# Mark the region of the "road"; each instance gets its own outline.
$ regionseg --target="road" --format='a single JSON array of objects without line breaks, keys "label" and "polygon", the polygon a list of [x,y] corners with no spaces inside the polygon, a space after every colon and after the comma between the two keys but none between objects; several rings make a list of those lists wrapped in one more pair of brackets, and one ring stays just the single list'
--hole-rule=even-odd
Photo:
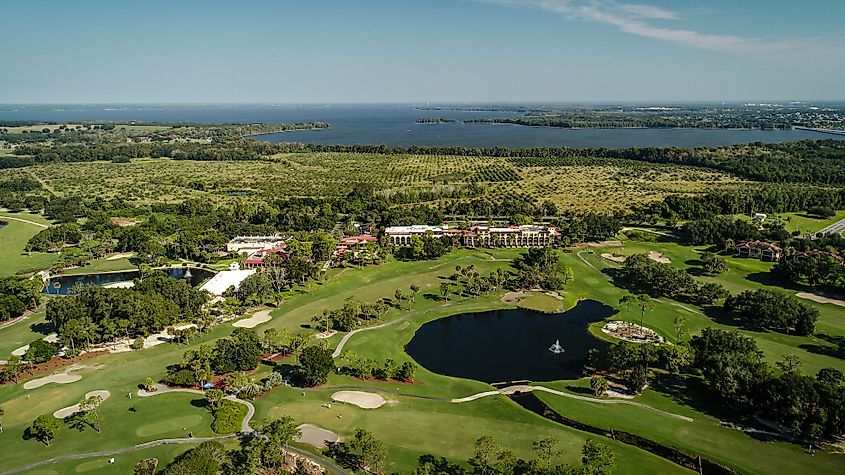
[{"label": "road", "polygon": [[845,230],[845,218],[831,224],[824,228],[812,234],[811,238],[815,238],[821,234],[832,234],[841,235]]}]

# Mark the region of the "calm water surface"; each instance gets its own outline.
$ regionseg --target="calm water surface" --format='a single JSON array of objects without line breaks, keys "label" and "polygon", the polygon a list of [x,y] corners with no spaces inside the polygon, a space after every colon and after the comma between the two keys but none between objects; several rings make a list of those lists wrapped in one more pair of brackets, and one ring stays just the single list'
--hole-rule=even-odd
[{"label": "calm water surface", "polygon": [[[800,130],[788,131],[677,129],[565,129],[498,124],[494,125],[464,124],[460,122],[467,119],[518,116],[518,113],[421,110],[412,105],[330,105],[19,105],[0,105],[0,120],[35,120],[68,122],[88,120],[162,122],[227,123],[329,122],[332,128],[326,130],[296,131],[267,135],[260,138],[273,142],[299,142],[325,144],[383,144],[393,146],[417,145],[483,147],[496,146],[517,147],[552,146],[621,148],[635,146],[716,146],[760,141],[770,143],[808,139],[826,139],[842,137]],[[420,124],[415,120],[428,117],[455,118],[458,123]]]},{"label": "calm water surface", "polygon": [[[77,275],[64,275],[51,278],[49,283],[42,291],[51,294],[67,295],[69,291],[74,285],[79,284],[86,286],[91,285],[100,286],[118,282],[131,281],[139,277],[140,272],[136,270],[129,271],[85,274]],[[171,277],[178,279],[184,279],[189,268],[191,275],[188,282],[193,286],[197,286],[214,275],[213,272],[203,269],[192,267],[178,267],[174,268],[159,269],[166,273]],[[59,284],[59,289],[56,288],[56,284]]]},{"label": "calm water surface", "polygon": [[[605,348],[607,344],[591,335],[586,328],[590,323],[603,320],[615,312],[613,308],[597,301],[589,300],[581,302],[574,308],[562,314],[546,315],[520,309],[512,309],[457,315],[429,322],[420,328],[406,347],[406,352],[424,367],[435,373],[478,380],[491,383],[522,380],[543,381],[577,378],[581,376],[585,352],[591,348]],[[561,354],[552,353],[549,348],[558,339],[565,351]]]}]

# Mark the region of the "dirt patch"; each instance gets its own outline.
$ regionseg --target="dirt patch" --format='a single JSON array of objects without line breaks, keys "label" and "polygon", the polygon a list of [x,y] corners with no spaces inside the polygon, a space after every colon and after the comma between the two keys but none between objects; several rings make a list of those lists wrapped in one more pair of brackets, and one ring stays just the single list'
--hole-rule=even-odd
[{"label": "dirt patch", "polygon": [[340,437],[335,433],[329,430],[310,424],[303,424],[298,427],[301,431],[301,435],[295,439],[298,442],[307,444],[319,449],[325,448],[329,445],[340,441]]},{"label": "dirt patch", "polygon": [[[75,404],[58,410],[53,413],[53,416],[60,419],[63,419],[79,412],[80,410],[79,404]],[[96,391],[91,391],[85,394],[86,399],[91,397],[98,396],[104,401],[110,397],[110,392],[106,390],[94,390]]]},{"label": "dirt patch", "polygon": [[373,393],[358,391],[340,391],[335,393],[331,396],[334,401],[349,403],[365,409],[375,409],[380,407],[386,403],[386,400],[380,395]]},{"label": "dirt patch", "polygon": [[610,253],[601,253],[600,257],[609,261],[621,264],[624,263],[627,258],[626,256],[618,256],[614,254]]},{"label": "dirt patch", "polygon": [[656,251],[650,251],[648,255],[649,258],[659,263],[666,264],[671,264],[672,261],[661,253]]},{"label": "dirt patch", "polygon": [[826,304],[831,304],[836,305],[841,307],[845,307],[845,301],[826,297],[811,293],[805,292],[796,292],[796,297],[804,299],[813,301],[817,303]]},{"label": "dirt patch", "polygon": [[233,325],[234,327],[243,328],[253,328],[263,323],[267,322],[271,320],[270,310],[261,310],[263,311],[256,312],[253,316],[249,318],[236,321]]},{"label": "dirt patch", "polygon": [[112,217],[111,220],[114,224],[123,227],[131,226],[137,224],[138,220],[134,218],[124,217]]},{"label": "dirt patch", "polygon": [[531,295],[531,292],[511,292],[506,293],[501,300],[504,303],[515,303],[521,298]]}]

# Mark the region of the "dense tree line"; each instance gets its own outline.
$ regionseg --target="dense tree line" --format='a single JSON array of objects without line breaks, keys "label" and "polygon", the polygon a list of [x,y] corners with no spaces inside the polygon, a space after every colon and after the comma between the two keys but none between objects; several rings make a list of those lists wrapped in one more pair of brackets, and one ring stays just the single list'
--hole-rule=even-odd
[{"label": "dense tree line", "polygon": [[513,265],[516,270],[516,276],[513,280],[513,286],[522,289],[533,289],[538,288],[548,290],[561,290],[574,279],[574,273],[569,267],[559,267],[559,257],[557,252],[547,247],[541,248],[532,248],[515,260]]},{"label": "dense tree line", "polygon": [[33,309],[39,304],[42,282],[38,279],[28,279],[20,277],[0,277],[0,322],[21,316],[27,309]]},{"label": "dense tree line", "polygon": [[819,311],[814,307],[800,301],[794,296],[779,291],[767,289],[746,290],[739,294],[730,296],[726,300],[724,305],[727,310],[749,327],[764,330],[772,330],[785,333],[792,333],[800,335],[809,335],[813,333],[815,328],[815,323],[819,316]]},{"label": "dense tree line", "polygon": [[789,257],[780,261],[772,271],[776,276],[793,284],[804,284],[814,287],[820,287],[835,291],[845,291],[845,265],[838,255],[825,251],[810,251],[805,255],[798,257]]},{"label": "dense tree line", "polygon": [[150,283],[140,282],[137,288],[126,289],[97,287],[91,286],[80,289],[76,295],[51,300],[47,306],[46,317],[66,345],[77,349],[89,344],[110,341],[116,338],[143,336],[165,329],[169,325],[194,319],[201,312],[200,307],[206,300],[206,295],[183,281],[163,276],[155,276]]},{"label": "dense tree line", "polygon": [[776,375],[772,367],[766,363],[754,339],[734,332],[705,327],[700,335],[692,337],[691,344],[695,354],[694,365],[702,374],[709,387],[731,406],[779,423],[789,429],[797,437],[837,437],[845,431],[845,377],[839,370],[828,368],[820,369],[815,377],[801,374],[798,366],[789,358],[778,364],[781,373]]},{"label": "dense tree line", "polygon": [[688,300],[700,304],[712,304],[717,300],[727,297],[728,293],[722,286],[716,283],[698,283],[688,271],[654,261],[644,254],[635,254],[627,258],[623,266],[617,273],[616,277],[626,286],[653,296],[665,296],[677,299]]}]

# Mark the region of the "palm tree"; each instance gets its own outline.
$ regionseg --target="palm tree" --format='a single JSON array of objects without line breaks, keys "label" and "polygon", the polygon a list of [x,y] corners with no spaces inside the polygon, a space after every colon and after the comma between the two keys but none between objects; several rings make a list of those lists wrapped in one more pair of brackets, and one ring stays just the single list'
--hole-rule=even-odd
[{"label": "palm tree", "polygon": [[415,304],[415,300],[416,296],[420,291],[420,287],[416,284],[412,284],[410,287],[411,294],[410,297],[410,302]]},{"label": "palm tree", "polygon": [[448,301],[451,288],[451,285],[447,282],[441,282],[440,285],[440,292],[444,299]]},{"label": "palm tree", "polygon": [[205,392],[206,401],[210,404],[213,409],[218,409],[220,406],[224,398],[224,394],[222,390],[215,388],[211,388]]},{"label": "palm tree", "polygon": [[619,304],[627,308],[635,307],[639,309],[641,313],[640,327],[643,328],[644,315],[646,311],[653,309],[655,305],[650,297],[645,294],[633,295],[635,294],[628,294],[619,299]]},{"label": "palm tree", "polygon": [[603,395],[608,390],[609,386],[607,379],[601,376],[593,376],[590,380],[590,385],[594,392],[594,395],[598,397]]},{"label": "palm tree", "polygon": [[94,424],[92,424],[95,430],[99,433],[100,431],[100,422],[98,410],[99,405],[103,402],[103,398],[98,395],[94,395],[84,399],[79,403],[79,407],[82,412],[86,414],[91,413],[94,417]]}]

